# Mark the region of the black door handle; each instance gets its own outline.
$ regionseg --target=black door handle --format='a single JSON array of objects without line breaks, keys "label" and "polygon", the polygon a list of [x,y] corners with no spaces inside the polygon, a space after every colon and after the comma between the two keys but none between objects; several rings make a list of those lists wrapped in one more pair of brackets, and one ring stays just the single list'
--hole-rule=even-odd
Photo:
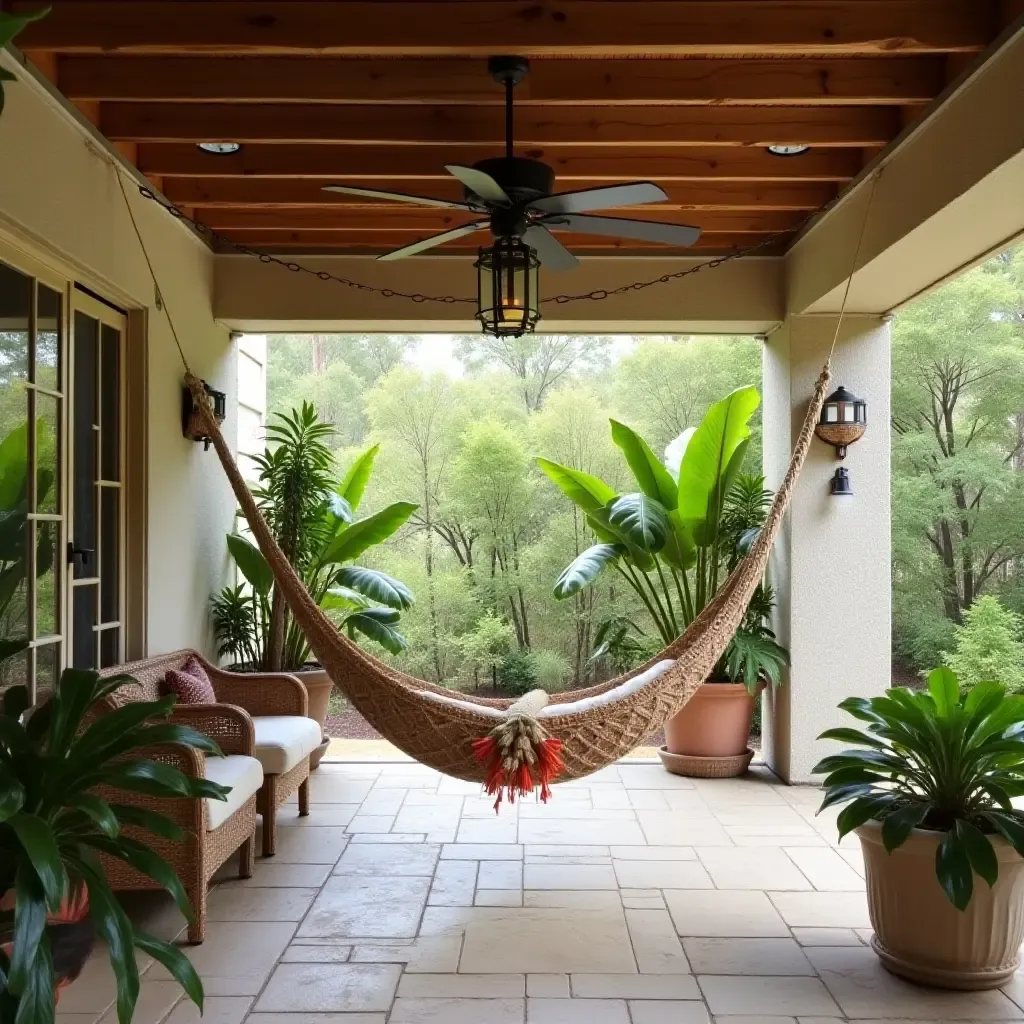
[{"label": "black door handle", "polygon": [[83,569],[88,566],[94,553],[94,549],[80,547],[70,541],[67,546],[67,560],[69,564],[80,565]]}]

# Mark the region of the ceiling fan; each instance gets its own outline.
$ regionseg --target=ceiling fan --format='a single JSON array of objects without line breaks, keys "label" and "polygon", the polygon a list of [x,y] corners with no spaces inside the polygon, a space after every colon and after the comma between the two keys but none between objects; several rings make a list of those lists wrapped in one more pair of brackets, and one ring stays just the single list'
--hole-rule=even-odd
[{"label": "ceiling fan", "polygon": [[429,237],[377,257],[381,260],[396,260],[422,253],[439,245],[488,228],[496,239],[517,238],[533,248],[541,264],[551,270],[566,270],[578,266],[578,259],[551,233],[552,229],[645,241],[680,247],[692,246],[701,232],[697,227],[645,220],[586,215],[588,211],[666,201],[667,194],[652,182],[632,182],[572,192],[553,193],[555,175],[553,169],[542,161],[513,155],[513,89],[528,74],[528,59],[515,56],[491,57],[487,66],[492,77],[505,87],[506,156],[482,160],[470,167],[448,164],[445,169],[463,184],[466,198],[461,202],[345,185],[326,185],[324,190],[418,205],[459,210],[486,215],[481,219]]}]

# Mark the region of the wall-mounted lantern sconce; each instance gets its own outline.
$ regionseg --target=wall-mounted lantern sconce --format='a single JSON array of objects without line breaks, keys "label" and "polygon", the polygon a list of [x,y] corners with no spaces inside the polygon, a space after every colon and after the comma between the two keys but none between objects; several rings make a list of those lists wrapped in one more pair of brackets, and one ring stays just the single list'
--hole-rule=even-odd
[{"label": "wall-mounted lantern sconce", "polygon": [[[836,449],[837,458],[841,460],[845,458],[848,446],[860,439],[865,432],[867,403],[841,386],[825,400],[815,431],[818,437]],[[841,467],[836,469],[830,484],[830,493],[834,496],[847,496],[853,493],[848,470]]]},{"label": "wall-mounted lantern sconce", "polygon": [[[191,393],[187,385],[182,386],[182,430],[184,438],[196,442],[203,442],[204,450],[208,450],[212,440],[203,429],[202,422]],[[210,387],[204,379],[202,383],[211,404],[214,417],[218,425],[224,421],[226,413],[226,394]]]}]

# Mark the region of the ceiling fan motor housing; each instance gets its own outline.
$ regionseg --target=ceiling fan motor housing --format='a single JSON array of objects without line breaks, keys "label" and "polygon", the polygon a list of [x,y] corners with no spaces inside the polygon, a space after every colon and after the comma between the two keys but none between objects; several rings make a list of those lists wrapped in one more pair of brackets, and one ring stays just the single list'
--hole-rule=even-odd
[{"label": "ceiling fan motor housing", "polygon": [[[552,194],[554,188],[555,176],[554,171],[543,162],[529,158],[512,156],[485,159],[473,164],[474,168],[491,176],[514,201],[521,203]],[[467,189],[466,194],[467,201],[475,197]]]}]

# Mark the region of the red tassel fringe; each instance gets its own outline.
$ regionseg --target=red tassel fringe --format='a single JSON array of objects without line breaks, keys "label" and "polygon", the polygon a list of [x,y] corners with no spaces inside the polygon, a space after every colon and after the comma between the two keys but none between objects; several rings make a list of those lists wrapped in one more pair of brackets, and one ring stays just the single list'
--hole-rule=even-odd
[{"label": "red tassel fringe", "polygon": [[521,762],[509,778],[494,737],[489,736],[472,740],[473,756],[488,769],[485,779],[485,789],[488,794],[496,796],[494,808],[497,814],[504,797],[513,805],[517,796],[526,796],[540,786],[540,800],[545,803],[552,797],[550,785],[564,768],[564,762],[561,756],[562,740],[551,738],[543,740],[535,750],[536,762],[533,771],[525,761]]}]

